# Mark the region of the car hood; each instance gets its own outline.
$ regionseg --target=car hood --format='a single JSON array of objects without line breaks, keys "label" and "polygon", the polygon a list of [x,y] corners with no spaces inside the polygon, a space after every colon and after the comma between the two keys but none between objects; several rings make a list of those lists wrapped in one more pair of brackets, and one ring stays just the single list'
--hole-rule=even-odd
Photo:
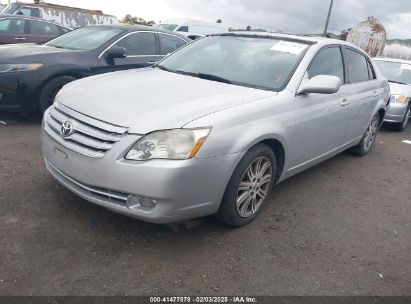
[{"label": "car hood", "polygon": [[411,85],[400,84],[389,82],[391,94],[394,95],[405,95],[409,97],[411,97]]},{"label": "car hood", "polygon": [[37,57],[40,55],[49,55],[55,53],[61,55],[61,53],[66,53],[71,52],[70,50],[55,48],[42,45],[32,44],[13,44],[9,45],[4,45],[0,46],[0,63],[21,63],[15,60],[20,60],[26,58]]},{"label": "car hood", "polygon": [[130,133],[145,134],[154,130],[180,128],[189,122],[203,116],[245,103],[267,98],[275,95],[276,93],[269,91],[227,84],[164,71],[151,68],[104,74],[83,79],[66,85],[55,99],[64,105],[81,113],[112,124],[127,127]]}]

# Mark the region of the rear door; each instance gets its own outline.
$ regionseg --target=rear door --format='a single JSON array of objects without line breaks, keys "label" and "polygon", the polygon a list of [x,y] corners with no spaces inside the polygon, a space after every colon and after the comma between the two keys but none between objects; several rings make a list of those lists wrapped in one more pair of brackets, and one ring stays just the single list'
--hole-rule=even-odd
[{"label": "rear door", "polygon": [[350,95],[347,99],[349,103],[347,107],[349,110],[348,122],[344,137],[344,143],[348,143],[354,141],[363,136],[366,128],[373,113],[373,110],[379,99],[383,89],[380,88],[374,72],[368,58],[358,50],[348,47],[344,47],[344,55],[346,63],[348,75],[347,87]]},{"label": "rear door", "polygon": [[0,21],[0,44],[7,44],[24,43],[31,42],[30,37],[28,33],[28,24],[27,19],[21,18],[2,18]]},{"label": "rear door", "polygon": [[304,95],[297,96],[295,101],[298,108],[296,112],[296,120],[294,142],[293,146],[297,157],[293,162],[294,170],[301,168],[321,160],[321,157],[333,152],[343,144],[343,140],[348,121],[349,113],[345,103],[349,93],[345,85],[345,68],[340,45],[333,45],[324,47],[318,51],[309,66],[304,77],[303,82],[315,76],[322,75],[338,76],[343,84],[338,92],[333,94],[317,94],[313,93]]},{"label": "rear door", "polygon": [[37,20],[28,20],[29,24],[29,28],[30,38],[31,42],[39,43],[43,43],[48,41],[58,36],[62,33],[58,26],[51,23],[41,21]]}]

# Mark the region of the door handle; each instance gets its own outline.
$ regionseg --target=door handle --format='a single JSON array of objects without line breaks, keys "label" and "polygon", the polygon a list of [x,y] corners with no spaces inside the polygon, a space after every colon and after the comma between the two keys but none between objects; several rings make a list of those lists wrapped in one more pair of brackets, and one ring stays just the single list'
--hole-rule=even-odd
[{"label": "door handle", "polygon": [[345,99],[341,102],[341,106],[345,107],[349,105],[351,102],[350,100]]},{"label": "door handle", "polygon": [[379,95],[377,91],[373,91],[372,96],[375,97]]},{"label": "door handle", "polygon": [[13,39],[17,40],[25,40],[28,38],[22,37],[17,37]]},{"label": "door handle", "polygon": [[147,64],[152,65],[156,64],[157,63],[159,62],[157,61],[148,61]]}]

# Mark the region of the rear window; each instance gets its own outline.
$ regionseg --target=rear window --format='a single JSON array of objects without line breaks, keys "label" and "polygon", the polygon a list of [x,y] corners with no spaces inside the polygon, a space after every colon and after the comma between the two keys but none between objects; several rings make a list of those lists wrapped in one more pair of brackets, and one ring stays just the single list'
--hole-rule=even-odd
[{"label": "rear window", "polygon": [[156,26],[161,29],[170,31],[174,31],[178,26],[177,24],[160,24]]},{"label": "rear window", "polygon": [[187,43],[183,40],[177,37],[170,35],[163,34],[159,34],[160,50],[161,50],[160,54],[162,55],[166,55],[175,51]]},{"label": "rear window", "polygon": [[354,83],[366,81],[370,80],[369,73],[369,69],[368,62],[365,56],[354,50],[345,48],[345,53],[348,66],[348,83]]},{"label": "rear window", "polygon": [[30,22],[31,26],[31,34],[36,35],[55,36],[59,35],[60,33],[59,28],[55,25],[45,22],[43,22],[35,20],[31,20]]},{"label": "rear window", "polygon": [[188,26],[182,26],[178,28],[177,31],[182,32],[188,32],[189,30]]}]

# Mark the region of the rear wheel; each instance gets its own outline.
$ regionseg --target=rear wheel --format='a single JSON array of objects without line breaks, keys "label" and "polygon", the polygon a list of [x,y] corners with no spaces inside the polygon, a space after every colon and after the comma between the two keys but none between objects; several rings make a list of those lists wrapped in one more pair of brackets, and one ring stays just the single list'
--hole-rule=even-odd
[{"label": "rear wheel", "polygon": [[259,144],[249,150],[237,166],[229,182],[219,209],[217,216],[220,220],[233,227],[239,227],[247,224],[253,220],[261,211],[262,207],[269,197],[275,180],[276,164],[276,158],[274,153],[271,148],[263,144]]},{"label": "rear wheel", "polygon": [[401,132],[404,131],[408,124],[409,120],[411,116],[411,105],[410,105],[407,110],[404,116],[404,118],[402,122],[394,125],[394,129],[397,131]]},{"label": "rear wheel", "polygon": [[42,114],[43,113],[54,103],[54,100],[57,94],[62,88],[62,87],[68,83],[73,81],[77,79],[76,78],[69,76],[60,76],[52,79],[44,85],[40,93],[39,100],[39,110]]},{"label": "rear wheel", "polygon": [[371,149],[374,143],[379,129],[380,123],[380,117],[378,113],[372,118],[372,119],[360,143],[356,146],[351,149],[351,151],[355,154],[360,156],[364,156],[368,154],[368,153]]}]

